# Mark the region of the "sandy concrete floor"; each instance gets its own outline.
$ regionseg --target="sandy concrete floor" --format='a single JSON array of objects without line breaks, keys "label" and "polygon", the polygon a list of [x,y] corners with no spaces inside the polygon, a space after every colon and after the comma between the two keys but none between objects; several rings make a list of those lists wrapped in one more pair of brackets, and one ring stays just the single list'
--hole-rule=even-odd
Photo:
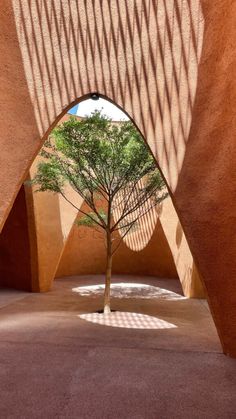
[{"label": "sandy concrete floor", "polygon": [[[114,277],[113,308],[123,313],[115,312],[108,318],[90,313],[102,307],[102,277],[72,277],[55,281],[53,292],[45,294],[30,294],[15,298],[0,309],[0,418],[146,418],[160,419],[165,418],[236,418],[236,360],[224,356],[206,303],[201,300],[189,300],[182,297],[179,283],[174,280],[158,280],[154,278]],[[123,282],[129,283],[124,289]]]},{"label": "sandy concrete floor", "polygon": [[21,299],[29,295],[28,293],[21,291],[4,288],[1,288],[0,286],[0,308],[1,308],[13,302]]}]

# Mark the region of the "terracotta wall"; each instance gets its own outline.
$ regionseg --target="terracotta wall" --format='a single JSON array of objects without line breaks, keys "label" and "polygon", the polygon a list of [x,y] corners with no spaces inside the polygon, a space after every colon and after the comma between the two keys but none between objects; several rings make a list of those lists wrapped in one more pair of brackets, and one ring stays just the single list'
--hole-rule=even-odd
[{"label": "terracotta wall", "polygon": [[[48,291],[51,287],[59,262],[68,255],[69,264],[74,266],[74,271],[64,267],[59,275],[68,275],[68,272],[78,273],[93,273],[100,272],[104,265],[103,260],[103,256],[96,251],[95,257],[98,262],[92,261],[87,251],[90,247],[90,234],[93,238],[93,234],[91,231],[86,235],[87,239],[78,244],[83,262],[79,271],[76,267],[76,262],[72,263],[74,257],[76,261],[76,255],[68,242],[68,236],[70,232],[77,214],[76,210],[61,197],[51,193],[33,193],[33,209],[36,225],[38,260],[38,271],[40,291]],[[169,249],[171,253],[171,262],[165,261],[165,253],[159,258],[160,262],[157,268],[153,262],[153,259],[155,251],[147,245],[153,233],[153,220],[143,224],[143,237],[145,236],[142,255],[142,262],[137,265],[140,269],[138,273],[142,274],[143,270],[142,265],[146,266],[145,271],[151,275],[169,277],[171,271],[167,268],[167,264],[171,265],[173,257],[175,264],[175,272],[174,277],[179,276],[183,288],[184,296],[196,298],[205,298],[205,294],[196,268],[193,276],[193,259],[177,215],[174,209],[171,199],[168,197],[168,205],[163,205],[161,213],[161,225],[159,225],[160,234],[164,236],[162,242],[167,240]],[[119,250],[129,265],[129,259],[126,255],[125,248],[130,255],[129,250],[137,250],[140,246],[142,238],[137,236],[135,239],[138,243],[138,247],[131,243],[123,244],[123,253]],[[82,203],[82,199],[78,198],[72,189],[68,187],[68,192],[75,203],[77,201],[78,208]],[[141,261],[137,255],[141,253],[131,252],[132,256],[132,262],[130,268],[130,273],[134,272],[135,260]],[[33,177],[41,157],[37,156],[30,170],[30,176]],[[175,237],[177,227],[181,232],[181,245],[176,247]],[[119,258],[121,267],[117,260],[116,267],[117,272],[123,273],[121,266],[128,266]],[[58,123],[62,123],[71,116],[66,113]],[[161,250],[158,246],[159,238],[154,235],[158,241],[153,247]],[[166,267],[160,270],[161,265]],[[150,249],[150,255],[147,254]]]},{"label": "terracotta wall", "polygon": [[[119,274],[151,275],[163,278],[176,278],[178,277],[173,258],[160,222],[158,220],[154,231],[150,240],[142,250],[136,251],[129,248],[123,241],[115,254],[113,258],[113,272]],[[105,272],[106,264],[106,256],[104,236],[100,233],[89,228],[83,227],[79,227],[75,224],[72,228],[66,244],[57,270],[56,277],[87,274],[99,274]],[[119,234],[116,235],[116,243],[118,243],[120,238]]]},{"label": "terracotta wall", "polygon": [[[59,195],[47,192],[37,192],[33,194],[33,205],[32,209],[34,216],[36,233],[37,255],[39,286],[40,291],[44,292],[50,290],[53,282],[59,261],[72,225],[78,212]],[[30,170],[30,176],[33,177],[40,158],[38,156],[35,160],[33,165]],[[71,196],[73,196],[73,191],[71,190]]]},{"label": "terracotta wall", "polygon": [[[54,279],[58,264],[73,223],[77,215],[77,211],[67,202],[60,195],[48,192],[35,192],[38,187],[33,187],[32,200],[32,210],[35,222],[37,250],[38,275],[39,283],[39,288],[42,292],[50,290]],[[37,170],[37,166],[43,158],[39,155],[37,155],[29,171],[29,176],[32,180]],[[67,193],[69,193],[72,200],[80,207],[83,201],[68,185],[67,188]],[[65,114],[58,123],[61,123],[68,119],[71,115]]]},{"label": "terracotta wall", "polygon": [[13,288],[30,291],[38,291],[37,283],[33,282],[33,275],[31,263],[32,257],[30,238],[29,231],[29,220],[27,212],[26,196],[24,187],[22,186],[17,196],[13,207],[11,211],[0,235],[0,287],[3,286],[9,288]]},{"label": "terracotta wall", "polygon": [[206,291],[204,286],[204,282],[200,277],[200,275],[193,258],[181,224],[172,202],[169,196],[163,203],[159,219],[164,232],[165,232],[165,236],[172,253],[174,261],[183,290],[185,296],[192,298],[206,298]]},{"label": "terracotta wall", "polygon": [[173,198],[173,202],[196,264],[206,288],[211,310],[225,353],[236,356],[236,268],[235,261],[236,245],[235,222],[236,149],[235,144],[236,122],[235,114],[236,98],[235,70],[236,52],[234,45],[236,34],[236,3],[230,0],[218,0],[217,5],[211,0],[177,1],[149,0],[124,1],[112,0],[108,2],[92,1],[49,2],[45,0],[2,0],[0,12],[0,55],[5,58],[0,63],[0,130],[1,134],[0,175],[0,222],[2,227],[12,207],[14,200],[47,133],[72,104],[94,91],[98,92],[116,103],[131,116],[147,141],[165,177]]}]

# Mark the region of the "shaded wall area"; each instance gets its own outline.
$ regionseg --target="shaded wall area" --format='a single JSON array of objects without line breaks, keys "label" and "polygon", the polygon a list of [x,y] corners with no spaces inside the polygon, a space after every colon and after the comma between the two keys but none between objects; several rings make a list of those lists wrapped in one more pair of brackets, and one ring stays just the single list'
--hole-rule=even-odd
[{"label": "shaded wall area", "polygon": [[158,219],[152,236],[145,248],[139,251],[134,251],[131,249],[123,242],[118,250],[114,255],[114,273],[121,274],[148,275],[164,278],[178,278],[178,275],[172,254],[162,227],[160,222]]},{"label": "shaded wall area", "polygon": [[37,283],[34,282],[34,276],[32,262],[32,238],[29,231],[29,222],[25,189],[22,185],[6,222],[0,235],[0,286],[4,287],[13,288],[29,291],[38,291]]},{"label": "shaded wall area", "polygon": [[[50,290],[54,279],[58,264],[73,223],[77,215],[77,211],[58,194],[47,192],[35,192],[36,187],[33,187],[32,201],[35,223],[37,247],[38,279],[39,277],[39,289],[42,293]],[[83,200],[67,185],[71,199],[74,199],[79,208]],[[38,155],[30,169],[30,177],[33,178],[37,169],[38,164],[42,158]]]},{"label": "shaded wall area", "polygon": [[[171,250],[178,275],[180,279],[183,290],[185,296],[192,298],[206,298],[206,293],[204,283],[201,278],[198,270],[196,266],[192,255],[185,235],[181,224],[170,197],[168,197],[162,204],[162,209],[160,215],[160,222],[166,237],[166,239]],[[199,239],[199,245],[201,245],[201,239]]]},{"label": "shaded wall area", "polygon": [[[177,278],[178,276],[171,252],[160,222],[158,221],[152,236],[146,247],[139,251],[133,251],[122,241],[118,249],[113,258],[113,273],[122,274],[151,275],[166,278]],[[72,228],[69,236],[57,270],[56,277],[75,275],[92,274],[100,274],[105,272],[106,264],[106,254],[104,237],[98,232],[91,229],[74,224]],[[117,233],[116,242],[120,239]]]}]

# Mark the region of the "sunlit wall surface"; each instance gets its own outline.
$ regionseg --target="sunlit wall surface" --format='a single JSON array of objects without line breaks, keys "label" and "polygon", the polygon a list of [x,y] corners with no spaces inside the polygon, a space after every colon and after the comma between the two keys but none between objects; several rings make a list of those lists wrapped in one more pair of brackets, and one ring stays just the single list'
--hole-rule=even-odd
[{"label": "sunlit wall surface", "polygon": [[191,123],[192,110],[197,86],[198,66],[201,54],[204,25],[204,20],[199,0],[158,1],[154,0],[144,2],[140,0],[128,2],[123,0],[101,1],[64,1],[59,3],[35,0],[31,1],[13,0],[16,26],[29,90],[40,134],[42,135],[68,105],[85,94],[97,91],[112,99],[133,118],[149,143],[163,170],[171,188],[175,189],[182,164]]}]

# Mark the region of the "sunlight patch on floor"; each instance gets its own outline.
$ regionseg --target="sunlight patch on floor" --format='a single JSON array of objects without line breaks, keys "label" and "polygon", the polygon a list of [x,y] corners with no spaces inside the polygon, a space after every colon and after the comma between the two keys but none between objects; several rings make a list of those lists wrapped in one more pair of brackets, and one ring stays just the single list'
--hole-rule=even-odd
[{"label": "sunlight patch on floor", "polygon": [[[132,298],[151,299],[155,298],[169,300],[177,300],[186,298],[172,291],[146,284],[136,283],[116,283],[111,285],[111,296],[114,298]],[[78,293],[82,296],[91,297],[96,297],[99,295],[103,295],[105,286],[104,284],[99,284],[97,285],[93,285],[81,286],[73,288],[72,291]]]},{"label": "sunlight patch on floor", "polygon": [[95,323],[106,326],[115,327],[134,329],[167,329],[176,328],[177,326],[164,320],[160,319],[156,317],[142,314],[138,313],[128,312],[112,312],[107,314],[101,313],[90,313],[79,315],[78,317],[89,322]]}]

